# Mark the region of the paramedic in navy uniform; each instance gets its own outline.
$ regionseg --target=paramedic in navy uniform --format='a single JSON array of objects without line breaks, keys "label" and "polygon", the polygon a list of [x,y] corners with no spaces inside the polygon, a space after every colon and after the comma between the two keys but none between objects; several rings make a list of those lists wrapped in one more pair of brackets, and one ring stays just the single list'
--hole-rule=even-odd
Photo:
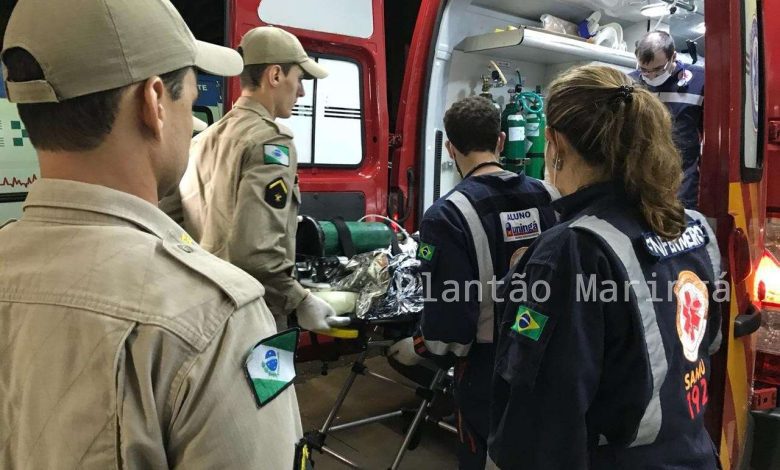
[{"label": "paramedic in navy uniform", "polygon": [[541,181],[503,170],[497,159],[506,137],[500,131],[500,115],[490,101],[480,97],[468,97],[457,102],[445,113],[444,122],[448,138],[446,148],[464,179],[450,192],[435,202],[421,220],[418,258],[427,281],[426,301],[418,334],[395,344],[388,353],[402,364],[414,365],[426,357],[433,359],[443,368],[455,367],[459,435],[461,444],[458,454],[460,469],[483,469],[486,461],[490,389],[494,357],[493,339],[496,326],[493,299],[497,297],[498,283],[491,284],[494,279],[501,280],[509,270],[511,261],[535,240],[541,232],[555,223],[555,215],[550,203],[558,193]]},{"label": "paramedic in navy uniform", "polygon": [[701,153],[701,138],[703,134],[704,71],[700,66],[685,64],[678,60],[673,39],[669,34],[663,31],[648,32],[637,44],[636,53],[638,67],[630,75],[636,82],[644,85],[665,104],[672,116],[674,141],[682,157],[682,165],[683,177],[678,196],[686,208],[696,209],[698,203],[699,171],[699,160]]},{"label": "paramedic in navy uniform", "polygon": [[546,159],[552,181],[563,196],[552,204],[560,214],[560,224],[541,235],[520,260],[513,275],[521,274],[535,282],[545,281],[549,288],[523,297],[517,288],[509,288],[499,329],[491,409],[488,469],[714,469],[717,465],[716,451],[702,419],[709,399],[709,355],[718,348],[720,340],[719,288],[720,258],[714,234],[698,212],[685,211],[675,196],[680,180],[680,161],[670,135],[671,120],[663,104],[644,88],[633,87],[628,76],[608,67],[587,66],[568,71],[550,85],[547,103],[548,126]]}]

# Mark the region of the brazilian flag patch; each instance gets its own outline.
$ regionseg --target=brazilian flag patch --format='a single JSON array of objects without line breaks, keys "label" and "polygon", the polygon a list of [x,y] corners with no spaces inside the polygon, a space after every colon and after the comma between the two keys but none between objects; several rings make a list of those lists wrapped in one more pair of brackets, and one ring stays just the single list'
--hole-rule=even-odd
[{"label": "brazilian flag patch", "polygon": [[545,315],[535,311],[525,306],[522,305],[518,307],[515,322],[510,328],[519,334],[527,337],[535,341],[539,339],[549,318]]},{"label": "brazilian flag patch", "polygon": [[418,259],[421,259],[429,262],[432,261],[436,251],[436,247],[427,243],[421,242],[418,248],[417,255]]}]

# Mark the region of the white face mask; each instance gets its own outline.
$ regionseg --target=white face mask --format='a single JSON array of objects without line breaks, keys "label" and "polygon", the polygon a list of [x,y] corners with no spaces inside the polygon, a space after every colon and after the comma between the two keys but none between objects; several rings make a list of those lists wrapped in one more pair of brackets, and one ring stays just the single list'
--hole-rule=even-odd
[{"label": "white face mask", "polygon": [[668,63],[664,68],[664,72],[653,78],[649,78],[644,75],[640,73],[642,80],[649,85],[655,87],[663,85],[671,76],[671,73],[668,71],[669,65]]}]

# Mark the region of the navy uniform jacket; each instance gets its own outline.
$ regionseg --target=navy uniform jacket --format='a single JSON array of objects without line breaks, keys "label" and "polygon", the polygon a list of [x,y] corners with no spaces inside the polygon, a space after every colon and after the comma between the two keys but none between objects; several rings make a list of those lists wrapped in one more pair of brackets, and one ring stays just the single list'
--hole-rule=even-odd
[{"label": "navy uniform jacket", "polygon": [[698,191],[700,175],[699,168],[699,160],[701,152],[701,138],[703,131],[704,68],[694,65],[687,65],[677,60],[675,69],[670,78],[663,84],[657,87],[649,86],[642,80],[638,71],[633,72],[629,75],[638,83],[657,95],[662,102],[667,106],[673,121],[673,139],[682,157],[683,180],[678,195],[685,208],[695,209],[698,204]]},{"label": "navy uniform jacket", "polygon": [[686,64],[676,60],[676,66],[670,78],[663,84],[657,87],[648,85],[641,79],[639,71],[631,72],[630,77],[653,93],[666,105],[672,116],[675,142],[684,157],[693,152],[697,157],[700,153],[701,136],[703,132],[703,117],[704,85],[705,77],[703,68],[699,66]]},{"label": "navy uniform jacket", "polygon": [[491,414],[489,449],[492,461],[501,469],[546,469],[683,468],[716,469],[716,452],[702,420],[709,396],[709,357],[720,343],[720,319],[715,281],[720,275],[720,257],[714,235],[699,212],[686,211],[689,226],[680,238],[668,244],[652,233],[637,209],[618,183],[599,183],[554,202],[562,223],[540,236],[515,269],[534,281],[542,280],[550,284],[550,296],[524,297],[510,290],[499,332]]},{"label": "navy uniform jacket", "polygon": [[[506,171],[467,177],[449,193],[435,202],[424,215],[421,224],[418,257],[421,261],[423,276],[430,276],[425,283],[426,300],[419,331],[415,338],[416,350],[423,355],[432,356],[445,367],[452,365],[453,360],[468,357],[473,366],[465,375],[460,374],[460,402],[482,402],[486,418],[493,359],[493,340],[496,324],[492,299],[498,297],[491,292],[500,288],[497,283],[490,284],[494,278],[500,281],[509,270],[513,254],[528,246],[544,231],[555,223],[555,214],[550,204],[557,192],[541,181]],[[473,382],[479,389],[468,393]],[[487,418],[483,433],[487,436]],[[474,395],[471,399],[463,394]]]}]

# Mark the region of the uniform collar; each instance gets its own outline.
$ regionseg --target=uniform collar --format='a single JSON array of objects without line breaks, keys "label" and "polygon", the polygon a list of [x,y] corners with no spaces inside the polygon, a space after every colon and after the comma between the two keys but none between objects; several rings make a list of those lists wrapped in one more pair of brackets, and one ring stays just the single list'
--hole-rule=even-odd
[{"label": "uniform collar", "polygon": [[235,103],[233,107],[238,107],[252,111],[256,113],[262,117],[271,121],[275,121],[274,120],[267,108],[257,101],[252,99],[248,97],[243,96],[238,98]]},{"label": "uniform collar", "polygon": [[602,200],[627,201],[628,197],[622,183],[618,181],[608,181],[587,186],[571,194],[556,200],[552,202],[553,207],[560,215],[562,222],[569,220],[580,214],[587,208]]},{"label": "uniform collar", "polygon": [[136,196],[106,187],[74,181],[42,178],[32,185],[23,206],[24,210],[23,220],[38,220],[77,224],[93,223],[105,225],[119,225],[132,226],[153,234],[162,239],[172,236],[179,240],[187,234],[180,227],[156,206]]}]

